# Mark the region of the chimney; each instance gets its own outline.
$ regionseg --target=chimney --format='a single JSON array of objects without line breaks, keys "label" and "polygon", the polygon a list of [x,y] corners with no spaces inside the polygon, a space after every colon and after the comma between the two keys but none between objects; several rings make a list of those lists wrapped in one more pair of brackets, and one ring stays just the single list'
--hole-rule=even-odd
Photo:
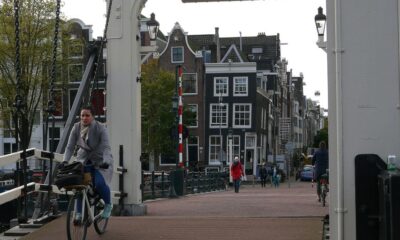
[{"label": "chimney", "polygon": [[240,45],[239,48],[240,46],[240,51],[242,51],[242,33],[243,32],[239,31],[240,37]]},{"label": "chimney", "polygon": [[215,27],[215,35],[216,51],[216,59],[217,61],[215,62],[219,63],[221,59],[220,44],[219,32],[219,28],[217,27]]}]

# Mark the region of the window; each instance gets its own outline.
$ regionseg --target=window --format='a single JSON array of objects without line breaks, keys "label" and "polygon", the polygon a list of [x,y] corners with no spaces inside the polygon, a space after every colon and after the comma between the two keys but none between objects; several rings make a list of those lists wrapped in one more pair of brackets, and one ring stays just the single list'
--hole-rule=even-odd
[{"label": "window", "polygon": [[[56,73],[55,82],[58,83],[62,83],[63,81],[63,69],[61,65],[62,64],[60,64],[56,66]],[[44,67],[44,69],[46,69],[48,75],[50,80],[51,80],[52,72],[52,65],[50,64],[46,64]]]},{"label": "window", "polygon": [[204,63],[210,63],[211,61],[211,51],[209,50],[202,50],[202,54]]},{"label": "window", "polygon": [[191,94],[197,94],[197,74],[193,73],[189,74],[188,73],[184,73],[182,76],[182,81],[183,93],[184,95]]},{"label": "window", "polygon": [[228,159],[232,159],[233,161],[234,156],[240,156],[240,136],[238,135],[233,135],[232,138],[232,151],[233,157],[231,158],[229,158],[229,142],[227,139],[227,149],[228,149],[227,153]]},{"label": "window", "polygon": [[234,77],[234,87],[233,85],[234,90],[233,95],[236,96],[247,96],[248,94],[248,77]]},{"label": "window", "polygon": [[[55,127],[55,128],[50,127],[48,133],[48,144],[50,151],[56,151],[58,145],[60,140],[61,133],[60,133],[61,131],[59,127]],[[54,144],[51,143],[53,143],[52,141],[54,140]],[[54,136],[54,139],[53,138]]]},{"label": "window", "polygon": [[14,133],[15,135],[15,124],[14,120],[12,116],[10,116],[9,119],[9,121],[5,121],[4,123],[5,125],[3,129],[3,137],[6,138],[15,138]]},{"label": "window", "polygon": [[5,142],[3,145],[3,149],[4,149],[3,153],[4,155],[9,154],[15,152],[19,151],[18,150],[17,145],[16,143],[9,142]]},{"label": "window", "polygon": [[263,53],[263,48],[261,47],[256,47],[252,48],[252,53],[255,54],[259,54]]},{"label": "window", "polygon": [[228,77],[215,77],[214,80],[214,96],[228,96]]},{"label": "window", "polygon": [[250,128],[251,126],[251,104],[234,104],[233,107],[233,126],[236,127]]},{"label": "window", "polygon": [[160,165],[175,165],[176,163],[176,156],[173,154],[161,154],[159,158],[160,161]]},{"label": "window", "polygon": [[219,103],[217,104],[210,104],[210,128],[217,128],[221,127],[226,128],[228,125],[228,104],[226,103]]},{"label": "window", "polygon": [[79,90],[75,89],[69,89],[69,110],[71,110],[73,103],[77,94],[77,91]]},{"label": "window", "polygon": [[209,154],[209,164],[212,165],[217,165],[221,162],[219,162],[219,157],[221,149],[221,138],[220,136],[212,135],[209,138],[209,147],[210,145]]},{"label": "window", "polygon": [[34,120],[33,118],[34,122],[33,120],[33,125],[40,125],[41,123],[40,119],[41,117],[41,112],[38,110],[36,110],[34,116]]},{"label": "window", "polygon": [[93,107],[94,113],[94,115],[105,115],[105,100],[104,89],[94,89],[92,92],[92,97],[91,102]]},{"label": "window", "polygon": [[70,58],[82,58],[83,56],[83,44],[78,40],[70,42],[69,48],[69,52],[68,53]]},{"label": "window", "polygon": [[191,168],[195,168],[199,159],[199,153],[198,148],[199,150],[198,141],[198,136],[190,136],[188,139],[187,150],[189,165]]},{"label": "window", "polygon": [[186,122],[186,126],[190,128],[197,127],[198,127],[198,105],[196,104],[188,104],[187,107],[188,111],[184,113],[188,114],[183,118]]},{"label": "window", "polygon": [[182,47],[172,47],[171,52],[171,62],[174,63],[183,63],[184,61],[184,48]]},{"label": "window", "polygon": [[252,148],[256,147],[256,140],[254,136],[246,136],[246,148]]},{"label": "window", "polygon": [[69,82],[80,82],[82,78],[83,74],[83,65],[81,64],[71,64],[69,65],[68,66],[68,76]]},{"label": "window", "polygon": [[[55,105],[55,109],[56,107],[54,114],[55,117],[62,117],[63,115],[63,99],[62,90],[58,89],[54,90],[53,90]],[[49,92],[49,99],[51,99],[51,96]]]}]

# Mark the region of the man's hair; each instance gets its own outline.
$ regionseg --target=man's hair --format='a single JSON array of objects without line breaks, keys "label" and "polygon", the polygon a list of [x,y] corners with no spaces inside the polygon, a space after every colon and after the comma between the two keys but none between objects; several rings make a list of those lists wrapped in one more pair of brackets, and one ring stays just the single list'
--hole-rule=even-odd
[{"label": "man's hair", "polygon": [[84,106],[81,108],[81,112],[82,110],[86,110],[90,111],[91,114],[94,115],[94,111],[92,106],[90,105],[85,105],[87,106]]},{"label": "man's hair", "polygon": [[319,144],[319,148],[322,149],[326,149],[326,145],[325,141],[321,141]]}]

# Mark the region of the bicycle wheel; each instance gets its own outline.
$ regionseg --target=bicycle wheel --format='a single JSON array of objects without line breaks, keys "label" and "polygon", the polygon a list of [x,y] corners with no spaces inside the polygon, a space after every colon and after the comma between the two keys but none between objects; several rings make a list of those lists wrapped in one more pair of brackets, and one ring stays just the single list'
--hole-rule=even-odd
[{"label": "bicycle wheel", "polygon": [[106,230],[109,218],[105,219],[100,216],[97,216],[103,211],[104,207],[104,202],[100,201],[99,201],[95,204],[94,209],[94,215],[98,217],[95,217],[94,226],[95,230],[99,235],[103,234]]},{"label": "bicycle wheel", "polygon": [[[75,200],[81,201],[81,193],[79,192],[75,194],[70,198],[70,199],[67,212],[67,234],[68,240],[85,240],[86,238],[88,223],[87,225],[88,217],[87,210],[83,211],[85,212],[82,216],[81,221],[76,221],[75,218],[76,211],[75,208],[76,207]],[[87,209],[86,206],[85,209]]]}]

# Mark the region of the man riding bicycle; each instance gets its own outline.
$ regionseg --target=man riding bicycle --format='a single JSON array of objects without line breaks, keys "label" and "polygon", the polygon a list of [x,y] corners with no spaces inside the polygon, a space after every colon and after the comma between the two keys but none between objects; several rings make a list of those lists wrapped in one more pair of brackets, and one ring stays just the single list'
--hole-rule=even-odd
[{"label": "man riding bicycle", "polygon": [[317,189],[318,201],[320,202],[321,200],[320,195],[321,197],[321,186],[320,179],[322,175],[326,173],[326,171],[329,167],[329,156],[328,151],[326,147],[326,143],[322,140],[319,144],[319,148],[314,154],[312,160],[312,165],[314,165],[314,180],[316,181],[317,185]]},{"label": "man riding bicycle", "polygon": [[[71,131],[64,155],[63,161],[60,166],[66,165],[76,150],[76,159],[84,164],[84,172],[90,172],[93,180],[94,187],[106,204],[102,216],[104,218],[110,218],[112,207],[110,190],[109,185],[111,182],[113,171],[113,161],[106,128],[100,123],[94,119],[92,107],[88,106],[89,107],[83,107],[80,113],[80,122],[75,123]],[[78,212],[75,216],[76,220],[80,220],[81,216],[79,212],[81,203],[78,203]]]}]

